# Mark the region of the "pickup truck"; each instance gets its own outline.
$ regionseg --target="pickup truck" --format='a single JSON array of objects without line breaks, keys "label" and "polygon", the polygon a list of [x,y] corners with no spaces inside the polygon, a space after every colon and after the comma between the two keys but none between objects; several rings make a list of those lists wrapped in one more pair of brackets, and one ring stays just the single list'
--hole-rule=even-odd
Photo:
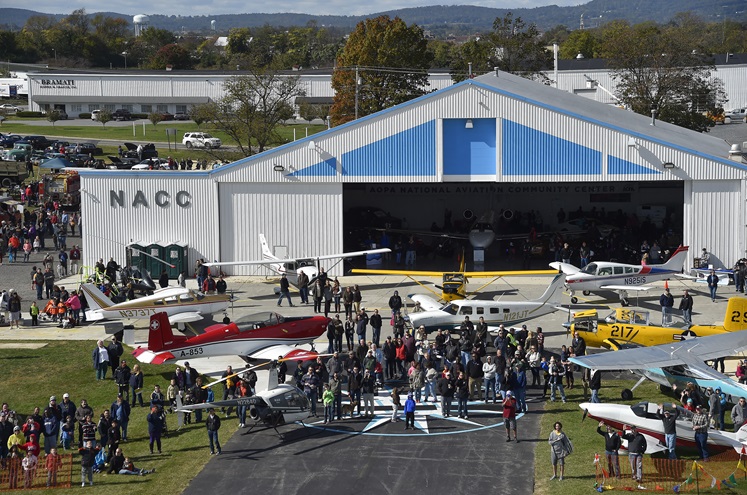
[{"label": "pickup truck", "polygon": [[25,162],[12,162],[0,161],[0,184],[4,187],[9,187],[13,184],[21,184],[28,176]]}]

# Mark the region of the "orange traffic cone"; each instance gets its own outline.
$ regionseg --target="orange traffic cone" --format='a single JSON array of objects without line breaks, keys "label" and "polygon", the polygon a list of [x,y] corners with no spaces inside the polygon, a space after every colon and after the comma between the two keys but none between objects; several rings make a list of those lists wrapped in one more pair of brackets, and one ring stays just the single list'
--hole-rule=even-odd
[{"label": "orange traffic cone", "polygon": [[668,290],[669,289],[668,282],[666,279],[665,282],[664,286],[665,290]]}]

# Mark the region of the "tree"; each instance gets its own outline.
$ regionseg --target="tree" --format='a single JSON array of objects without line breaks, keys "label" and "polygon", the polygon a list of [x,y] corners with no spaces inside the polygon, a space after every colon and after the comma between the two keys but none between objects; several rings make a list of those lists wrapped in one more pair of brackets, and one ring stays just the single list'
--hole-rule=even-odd
[{"label": "tree", "polygon": [[513,18],[513,14],[509,12],[502,18],[496,18],[493,24],[493,31],[486,37],[494,50],[494,54],[492,58],[493,66],[503,71],[519,74],[530,78],[551,67],[552,55],[546,48],[538,29],[534,23],[528,25],[519,17]]},{"label": "tree", "polygon": [[108,109],[101,109],[99,112],[97,120],[105,127],[106,123],[107,123],[113,120],[112,111]]},{"label": "tree", "polygon": [[251,70],[249,75],[236,76],[229,79],[224,83],[225,96],[218,101],[202,105],[199,111],[203,114],[206,121],[212,121],[216,129],[223,131],[237,144],[240,153],[244,156],[251,156],[256,151],[261,153],[270,145],[280,139],[276,129],[283,121],[293,116],[292,104],[295,97],[305,95],[299,85],[299,78],[282,76],[272,71],[262,70]]},{"label": "tree", "polygon": [[336,62],[337,69],[332,76],[332,85],[335,92],[334,102],[330,114],[332,121],[335,125],[352,120],[357,116],[368,115],[404,102],[425,94],[428,83],[427,70],[432,59],[422,29],[414,24],[408,27],[400,18],[390,19],[387,15],[359,22],[349,37]]},{"label": "tree", "polygon": [[177,44],[169,44],[160,48],[148,63],[148,67],[152,69],[164,69],[170,66],[175,69],[191,69],[193,65],[190,54],[185,48]]},{"label": "tree", "polygon": [[52,123],[54,128],[56,122],[60,120],[61,120],[61,115],[59,111],[57,110],[54,110],[47,112],[46,116],[48,121]]},{"label": "tree", "polygon": [[210,104],[198,104],[191,107],[188,113],[190,119],[194,121],[198,128],[205,122],[209,121],[211,114],[212,110]]},{"label": "tree", "polygon": [[163,121],[163,116],[161,113],[157,112],[152,112],[148,114],[148,119],[152,124],[156,128],[157,124]]},{"label": "tree", "polygon": [[603,32],[602,55],[609,59],[609,64],[617,84],[617,95],[623,103],[637,113],[649,116],[654,109],[659,119],[699,131],[706,131],[711,122],[703,112],[723,105],[725,98],[719,84],[710,78],[713,67],[704,54],[693,48],[699,42],[677,26],[660,27],[652,23],[643,23],[631,27],[627,22],[615,21],[605,26]]},{"label": "tree", "polygon": [[559,58],[564,59],[575,59],[579,53],[585,58],[595,58],[598,48],[599,43],[594,34],[591,30],[576,30],[569,35],[567,40],[560,45],[559,52]]}]

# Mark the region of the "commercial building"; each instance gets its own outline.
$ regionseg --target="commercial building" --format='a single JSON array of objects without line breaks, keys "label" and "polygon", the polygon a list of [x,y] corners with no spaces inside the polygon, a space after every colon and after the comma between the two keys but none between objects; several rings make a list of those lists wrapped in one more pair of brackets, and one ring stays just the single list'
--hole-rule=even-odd
[{"label": "commercial building", "polygon": [[[647,216],[666,225],[697,253],[704,246],[727,266],[745,255],[746,165],[739,150],[732,150],[724,141],[498,71],[468,80],[378,113],[210,171],[182,172],[82,171],[83,253],[88,265],[100,257],[124,255],[124,245],[134,242],[187,242],[190,267],[199,258],[210,260],[254,260],[262,258],[258,237],[262,232],[279,255],[307,255],[342,252],[359,220],[343,213],[357,206],[380,208],[403,221],[403,228],[424,229],[459,218],[468,210],[477,214],[489,210],[543,219],[549,230],[554,227],[557,212],[583,210],[604,218],[612,212]],[[240,266],[225,270],[237,274],[265,273],[256,267]]]}]

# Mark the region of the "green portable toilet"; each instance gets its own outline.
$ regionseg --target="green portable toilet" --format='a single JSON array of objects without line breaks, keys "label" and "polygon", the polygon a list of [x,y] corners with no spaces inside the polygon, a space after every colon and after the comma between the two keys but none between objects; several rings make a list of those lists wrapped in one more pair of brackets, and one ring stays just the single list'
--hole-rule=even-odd
[{"label": "green portable toilet", "polygon": [[167,271],[170,279],[177,279],[179,274],[183,271],[187,269],[188,255],[187,257],[188,249],[188,244],[183,242],[174,242],[164,246],[165,256],[163,259],[174,266],[172,267],[167,267]]},{"label": "green portable toilet", "polygon": [[161,241],[157,241],[149,244],[146,251],[151,256],[147,256],[144,265],[151,275],[154,280],[157,280],[160,275],[163,268],[169,268],[160,260],[164,260],[164,249]]},{"label": "green portable toilet", "polygon": [[144,256],[143,252],[147,252],[147,243],[144,241],[135,241],[126,246],[126,259],[130,266],[139,268],[141,270],[147,267],[146,263],[148,263],[148,257]]}]

